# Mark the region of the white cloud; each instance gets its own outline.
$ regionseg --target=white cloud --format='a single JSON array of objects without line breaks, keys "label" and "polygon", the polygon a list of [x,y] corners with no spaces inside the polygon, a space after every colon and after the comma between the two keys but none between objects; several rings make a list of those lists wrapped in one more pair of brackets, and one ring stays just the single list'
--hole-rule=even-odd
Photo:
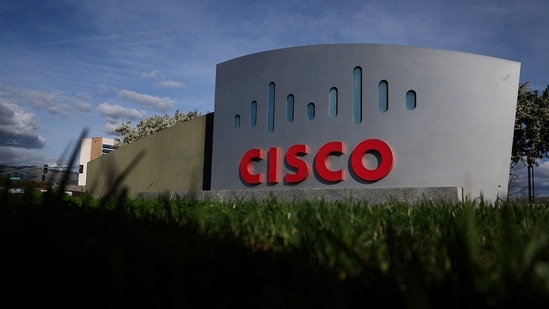
[{"label": "white cloud", "polygon": [[141,119],[144,115],[143,113],[135,109],[127,108],[122,106],[105,103],[101,103],[98,107],[98,110],[101,114],[109,119],[114,119],[116,120],[124,118],[131,119]]},{"label": "white cloud", "polygon": [[158,87],[169,88],[185,88],[185,85],[182,83],[175,81],[161,81],[156,84]]},{"label": "white cloud", "polygon": [[67,117],[68,115],[68,111],[72,110],[71,109],[68,105],[64,104],[52,104],[54,105],[47,106],[46,109],[50,114],[57,115],[63,117]]},{"label": "white cloud", "polygon": [[14,104],[8,103],[0,103],[0,143],[5,146],[9,146],[29,148],[43,148],[46,141],[44,137],[38,135],[36,132],[39,126],[34,114],[26,112]]},{"label": "white cloud", "polygon": [[141,94],[130,90],[120,90],[118,93],[119,97],[126,100],[140,104],[142,106],[152,108],[160,111],[165,112],[173,108],[175,101],[167,97],[162,98],[145,94]]},{"label": "white cloud", "polygon": [[50,114],[57,115],[63,117],[67,117],[67,111],[71,109],[65,104],[60,102],[66,99],[61,92],[47,92],[36,90],[21,89],[17,89],[15,92],[16,97],[21,100],[29,102],[36,107],[43,108],[47,110]]},{"label": "white cloud", "polygon": [[110,91],[108,87],[105,85],[98,85],[97,88],[98,93],[101,94],[105,94],[109,92]]},{"label": "white cloud", "polygon": [[164,75],[159,72],[161,71],[157,70],[154,70],[150,72],[145,72],[140,74],[141,79],[146,79],[155,80],[159,81],[156,84],[157,87],[168,88],[184,88],[185,86],[184,84],[179,82],[170,80],[166,80]]},{"label": "white cloud", "polygon": [[86,95],[81,93],[76,96],[67,95],[60,91],[48,92],[38,90],[21,88],[7,87],[3,87],[4,91],[0,92],[0,97],[5,102],[7,101],[15,103],[19,105],[24,104],[29,104],[35,107],[46,110],[50,114],[62,117],[67,117],[72,108],[71,107],[74,103],[82,100],[78,98]]},{"label": "white cloud", "polygon": [[150,72],[147,72],[141,73],[140,77],[143,79],[156,79],[160,75],[160,71],[158,70],[154,70]]},{"label": "white cloud", "polygon": [[70,102],[73,98],[65,95],[61,92],[45,92],[37,90],[31,90],[22,89],[18,93],[20,99],[24,100],[29,102],[36,107],[46,109],[48,113],[62,117],[66,117],[71,109],[67,102]]},{"label": "white cloud", "polygon": [[76,96],[72,98],[71,103],[71,104],[75,106],[78,111],[84,112],[88,112],[92,111],[92,104],[88,102],[92,100],[92,99],[91,95],[89,93],[85,92],[78,92]]},{"label": "white cloud", "polygon": [[90,112],[92,109],[92,105],[89,103],[82,101],[76,101],[75,104],[78,110],[81,111],[86,112]]},{"label": "white cloud", "polygon": [[112,135],[115,130],[123,121],[122,119],[127,119],[134,120],[139,119],[144,117],[144,113],[134,109],[128,108],[122,106],[105,103],[101,103],[98,107],[98,111],[106,118],[108,122],[103,127],[104,132]]},{"label": "white cloud", "polygon": [[121,123],[109,122],[103,126],[103,131],[108,134],[114,134],[114,133],[116,129],[120,124]]}]

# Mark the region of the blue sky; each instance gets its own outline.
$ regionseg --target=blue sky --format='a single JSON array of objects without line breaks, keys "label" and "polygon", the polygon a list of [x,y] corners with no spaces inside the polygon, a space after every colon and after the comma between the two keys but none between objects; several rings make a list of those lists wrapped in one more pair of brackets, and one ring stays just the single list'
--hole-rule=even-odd
[{"label": "blue sky", "polygon": [[[406,45],[464,51],[522,62],[521,81],[531,80],[534,88],[543,90],[549,82],[549,19],[545,16],[549,9],[549,2],[545,0],[461,0],[372,1],[364,0],[322,1],[306,0],[255,1],[187,0],[18,0],[0,2],[0,164],[15,165],[39,165],[56,163],[67,148],[74,147],[81,132],[87,127],[90,136],[116,137],[110,133],[118,124],[131,120],[135,124],[140,118],[196,109],[203,113],[214,111],[215,69],[218,63],[255,52],[294,46],[333,43],[376,43]],[[536,174],[549,176],[549,164],[540,167]]]}]

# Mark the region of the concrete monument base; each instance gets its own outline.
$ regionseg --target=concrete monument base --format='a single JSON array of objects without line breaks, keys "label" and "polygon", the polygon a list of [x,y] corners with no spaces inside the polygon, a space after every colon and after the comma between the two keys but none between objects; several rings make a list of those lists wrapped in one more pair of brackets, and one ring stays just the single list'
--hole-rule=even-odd
[{"label": "concrete monument base", "polygon": [[369,204],[384,204],[390,201],[405,202],[414,203],[424,201],[440,201],[457,203],[463,201],[463,189],[460,187],[411,187],[407,188],[375,188],[353,189],[346,188],[332,189],[301,189],[279,190],[229,190],[207,191],[200,192],[197,197],[201,199],[224,202],[235,200],[237,201],[242,200],[249,201],[273,198],[279,201],[291,202],[296,201],[317,201],[322,200],[328,202],[366,202]]}]

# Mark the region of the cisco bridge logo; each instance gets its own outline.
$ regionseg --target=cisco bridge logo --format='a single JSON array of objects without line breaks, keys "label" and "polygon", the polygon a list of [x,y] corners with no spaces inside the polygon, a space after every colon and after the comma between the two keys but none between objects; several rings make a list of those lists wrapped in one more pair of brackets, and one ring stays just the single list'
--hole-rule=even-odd
[{"label": "cisco bridge logo", "polygon": [[[354,124],[359,124],[362,122],[363,108],[363,99],[362,68],[356,65],[352,73],[352,113],[352,120]],[[276,85],[273,81],[268,84],[267,103],[267,133],[273,133],[275,129],[275,119]],[[378,82],[378,100],[379,112],[384,113],[389,110],[389,83],[386,79]],[[337,87],[330,87],[328,94],[328,116],[334,118],[338,116],[339,106],[339,92]],[[286,119],[288,123],[294,122],[295,107],[296,103],[294,94],[286,94]],[[252,100],[249,106],[249,126],[254,129],[257,126],[258,112],[258,100]],[[415,110],[417,105],[416,91],[409,89],[405,95],[405,102],[401,102],[409,110]],[[306,104],[306,116],[307,120],[313,120],[316,116],[316,106],[314,102],[310,102]],[[235,114],[233,121],[233,130],[238,131],[241,127],[241,118],[240,114]]]}]

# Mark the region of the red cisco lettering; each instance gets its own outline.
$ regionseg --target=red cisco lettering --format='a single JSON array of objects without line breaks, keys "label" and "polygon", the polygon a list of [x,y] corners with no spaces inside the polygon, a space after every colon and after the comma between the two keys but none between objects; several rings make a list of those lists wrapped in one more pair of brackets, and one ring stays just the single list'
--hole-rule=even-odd
[{"label": "red cisco lettering", "polygon": [[268,154],[268,182],[271,183],[278,183],[280,180],[279,166],[280,148],[278,147],[271,147]]},{"label": "red cisco lettering", "polygon": [[[351,165],[354,171],[357,175],[360,178],[367,181],[376,181],[381,179],[390,173],[393,165],[393,154],[391,148],[384,141],[377,139],[371,139],[363,141],[356,146],[351,156]],[[363,163],[363,158],[369,151],[377,151],[382,158],[379,166],[375,169],[368,169]]]},{"label": "red cisco lettering", "polygon": [[[381,179],[388,175],[392,170],[394,158],[390,146],[383,141],[378,139],[368,139],[358,144],[351,154],[350,163],[352,169],[356,176],[361,179],[367,181],[376,181]],[[346,150],[345,143],[338,141],[333,141],[325,144],[319,149],[314,160],[314,167],[320,177],[324,180],[330,182],[339,182],[345,179],[344,170],[331,170],[329,167],[329,157],[344,154]],[[284,158],[288,166],[296,171],[294,172],[287,172],[284,177],[286,183],[295,184],[302,182],[309,177],[310,171],[309,164],[302,158],[309,153],[309,146],[302,144],[296,144],[289,148]],[[240,163],[240,174],[243,181],[249,185],[257,185],[264,182],[264,173],[254,173],[252,169],[252,163],[264,159],[265,155],[262,149],[254,148],[245,153]],[[279,160],[281,151],[279,147],[270,147],[268,155],[268,183],[275,184],[280,182],[280,164]],[[377,152],[381,158],[380,164],[374,169],[369,169],[365,164],[363,157],[370,152]]]},{"label": "red cisco lettering", "polygon": [[240,174],[243,180],[247,183],[251,185],[255,185],[259,184],[263,182],[264,175],[261,173],[253,174],[251,170],[251,165],[252,161],[261,161],[264,157],[264,150],[255,148],[251,149],[245,153],[240,163]]}]

